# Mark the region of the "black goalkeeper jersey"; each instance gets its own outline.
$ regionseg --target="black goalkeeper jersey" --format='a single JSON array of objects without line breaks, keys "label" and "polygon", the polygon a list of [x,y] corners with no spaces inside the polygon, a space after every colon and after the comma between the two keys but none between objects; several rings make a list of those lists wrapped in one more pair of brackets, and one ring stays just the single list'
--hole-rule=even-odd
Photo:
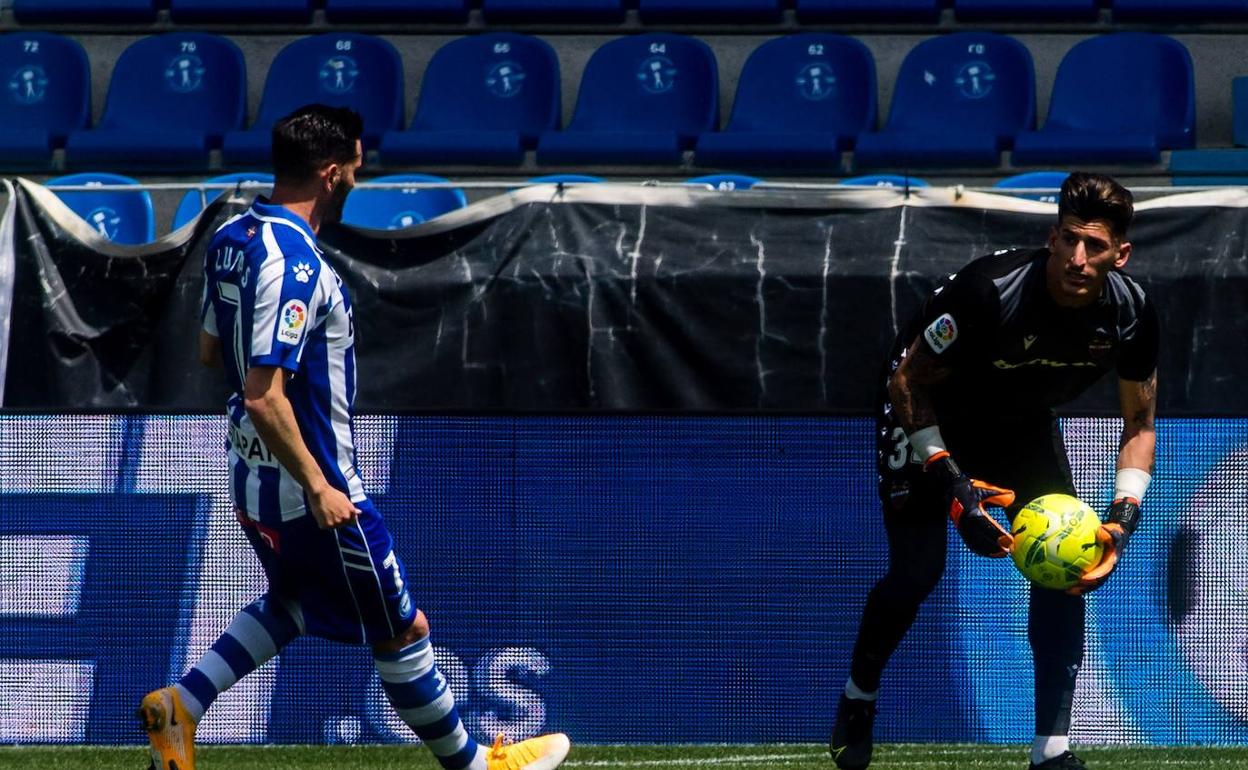
[{"label": "black goalkeeper jersey", "polygon": [[1042,413],[1079,395],[1112,368],[1123,380],[1142,381],[1154,371],[1158,356],[1158,324],[1155,311],[1138,284],[1120,271],[1110,271],[1101,296],[1088,307],[1060,308],[1046,289],[1045,268],[1050,252],[1046,249],[1002,251],[977,259],[943,281],[896,338],[887,371],[889,375],[900,364],[901,354],[920,336],[936,357],[953,368],[951,377],[931,389],[938,421],[972,414],[981,418]]}]

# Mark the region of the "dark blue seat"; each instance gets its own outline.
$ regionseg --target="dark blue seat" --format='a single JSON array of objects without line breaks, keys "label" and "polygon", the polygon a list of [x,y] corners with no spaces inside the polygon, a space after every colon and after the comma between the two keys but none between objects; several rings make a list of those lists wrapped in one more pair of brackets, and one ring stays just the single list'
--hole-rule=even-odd
[{"label": "dark blue seat", "polygon": [[563,132],[549,131],[542,134],[537,151],[538,163],[677,164],[699,135],[716,128],[718,120],[718,80],[716,60],[708,45],[694,38],[675,34],[648,34],[614,40],[601,46],[589,59],[583,73],[576,110],[568,127]]},{"label": "dark blue seat", "polygon": [[561,94],[558,59],[552,47],[538,38],[512,33],[496,33],[462,38],[445,45],[435,53],[425,72],[416,113],[409,130],[385,133],[381,143],[381,162],[391,165],[404,164],[520,164],[526,148],[534,147],[542,131],[559,128],[561,109]]},{"label": "dark blue seat", "polygon": [[1113,17],[1115,21],[1162,21],[1181,22],[1218,20],[1241,21],[1248,17],[1248,0],[1113,0],[1112,5]]},{"label": "dark blue seat", "polygon": [[244,127],[247,89],[244,60],[238,47],[224,37],[203,33],[172,33],[140,39],[124,50],[114,67],[103,116],[95,129],[71,133],[66,146],[67,164],[77,168],[110,168],[191,170],[207,168],[209,150],[219,146],[225,133]]},{"label": "dark blue seat", "polygon": [[941,0],[795,0],[798,19],[803,22],[820,21],[918,21],[935,22],[939,17]]},{"label": "dark blue seat", "polygon": [[370,22],[459,22],[467,18],[468,10],[468,0],[326,0],[325,5],[326,18],[333,23]]},{"label": "dark blue seat", "polygon": [[1026,48],[1012,37],[984,32],[963,32],[930,39],[916,46],[903,60],[894,90],[891,111],[885,128],[879,134],[865,134],[858,139],[854,154],[854,167],[996,166],[1000,161],[1000,152],[1010,146],[1016,134],[1035,125],[1035,91],[1032,59]]},{"label": "dark blue seat", "polygon": [[[189,190],[181,200],[172,221],[172,229],[176,230],[192,220],[212,201],[222,194],[231,191],[223,188],[209,188],[202,190]],[[239,172],[218,176],[203,181],[207,185],[231,184],[236,186],[244,182],[257,182],[271,185],[275,179],[272,174],[265,172]]]},{"label": "dark blue seat", "polygon": [[311,0],[169,0],[171,18],[177,23],[202,22],[235,23],[260,22],[306,22],[311,18]]},{"label": "dark blue seat", "polygon": [[485,19],[491,23],[526,22],[603,22],[622,21],[624,17],[624,0],[482,0],[482,11]]},{"label": "dark blue seat", "polygon": [[994,187],[1008,190],[1029,189],[1038,190],[1045,187],[1044,191],[1020,193],[1016,196],[1043,202],[1058,203],[1061,185],[1070,174],[1066,171],[1034,171],[1011,176],[997,182]]},{"label": "dark blue seat", "polygon": [[929,183],[922,179],[900,175],[884,174],[875,174],[852,177],[842,180],[837,184],[845,186],[867,186],[893,188],[922,187],[928,187]]},{"label": "dark blue seat", "polygon": [[[462,208],[468,203],[462,190],[455,188],[413,188],[376,189],[360,188],[355,190],[348,196],[343,212],[342,222],[356,226],[375,229],[400,229],[414,226],[447,212]],[[448,182],[444,178],[421,174],[402,174],[374,178],[368,181],[374,183],[395,183],[408,182],[441,183]]]},{"label": "dark blue seat", "polygon": [[87,22],[122,23],[155,21],[157,14],[157,0],[13,0],[13,11],[17,20],[24,24]]},{"label": "dark blue seat", "polygon": [[782,9],[781,0],[638,0],[639,13],[642,20],[648,23],[677,22],[765,22],[779,20]]},{"label": "dark blue seat", "polygon": [[700,176],[686,180],[686,184],[698,184],[705,185],[715,190],[724,191],[746,190],[764,181],[756,177],[739,174],[723,173]]},{"label": "dark blue seat", "polygon": [[[85,191],[54,191],[59,198],[99,234],[115,242],[125,244],[141,244],[155,240],[155,223],[151,195],[146,191],[115,191],[111,190]],[[66,185],[140,185],[135,179],[110,173],[82,173],[54,178],[45,182],[45,186]]]},{"label": "dark blue seat", "polygon": [[90,74],[86,55],[78,43],[61,35],[39,32],[17,32],[0,36],[0,73],[7,74],[6,90],[9,97],[4,101],[3,123],[0,127],[0,164],[10,167],[47,167],[51,161],[53,150],[62,146],[70,132],[86,127],[90,118]]},{"label": "dark blue seat", "polygon": [[579,174],[550,174],[531,178],[527,181],[532,184],[563,183],[600,183],[604,181],[601,177],[591,175]]},{"label": "dark blue seat", "polygon": [[1195,145],[1195,98],[1194,75],[1190,54],[1182,44],[1167,36],[1148,33],[1125,32],[1091,38],[1076,45],[1064,56],[1056,75],[1046,122],[1040,131],[1023,133],[1016,141],[1012,160],[1016,164],[1157,163],[1162,149],[1185,149]]},{"label": "dark blue seat", "polygon": [[402,64],[398,53],[390,43],[378,37],[352,33],[332,33],[296,40],[283,48],[270,66],[257,117],[250,130],[228,133],[223,144],[223,161],[230,166],[265,166],[270,163],[271,128],[275,122],[301,106],[311,103],[351,107],[360,113],[364,122],[363,144],[367,150],[376,147],[383,133],[401,128],[404,104],[404,84]]},{"label": "dark blue seat", "polygon": [[1098,12],[1098,0],[954,0],[955,14],[959,20],[1027,20],[1068,21],[1091,20],[1097,18]]},{"label": "dark blue seat", "polygon": [[724,131],[704,134],[697,143],[696,160],[700,166],[755,168],[839,168],[841,151],[851,148],[859,134],[874,128],[877,115],[875,65],[867,47],[853,38],[833,34],[813,33],[782,37],[760,45],[747,60],[740,75],[732,114]]}]

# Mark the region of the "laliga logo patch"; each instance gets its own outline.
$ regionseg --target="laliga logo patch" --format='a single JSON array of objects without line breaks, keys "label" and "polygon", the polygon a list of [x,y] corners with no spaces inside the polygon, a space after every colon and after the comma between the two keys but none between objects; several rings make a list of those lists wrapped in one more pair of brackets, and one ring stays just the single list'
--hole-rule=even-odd
[{"label": "laliga logo patch", "polygon": [[292,299],[283,306],[280,315],[280,323],[277,335],[279,340],[291,344],[298,344],[302,336],[307,318],[307,307],[301,300]]},{"label": "laliga logo patch", "polygon": [[957,329],[953,317],[947,313],[940,316],[925,329],[924,336],[932,350],[937,353],[942,352],[957,339]]}]

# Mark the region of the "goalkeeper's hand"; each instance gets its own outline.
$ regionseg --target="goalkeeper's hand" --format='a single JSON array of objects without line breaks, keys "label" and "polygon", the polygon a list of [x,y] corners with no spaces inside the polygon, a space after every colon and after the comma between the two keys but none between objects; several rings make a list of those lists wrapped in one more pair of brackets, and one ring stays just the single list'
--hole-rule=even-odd
[{"label": "goalkeeper's hand", "polygon": [[1139,501],[1132,498],[1122,498],[1113,502],[1106,520],[1097,532],[1097,540],[1102,546],[1102,559],[1087,571],[1075,585],[1067,590],[1068,594],[1079,595],[1097,589],[1106,582],[1120,559],[1129,537],[1138,521],[1140,514]]},{"label": "goalkeeper's hand", "polygon": [[1013,545],[1013,537],[983,507],[985,503],[1004,507],[1013,503],[1015,496],[1013,491],[993,486],[965,476],[947,452],[939,452],[927,460],[925,471],[934,475],[945,488],[950,517],[967,546],[976,554],[997,558],[1007,556]]}]

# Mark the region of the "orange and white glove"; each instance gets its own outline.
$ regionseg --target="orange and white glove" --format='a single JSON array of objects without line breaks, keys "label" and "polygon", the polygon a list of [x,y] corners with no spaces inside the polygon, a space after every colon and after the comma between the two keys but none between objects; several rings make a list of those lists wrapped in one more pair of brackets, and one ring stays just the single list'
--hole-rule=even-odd
[{"label": "orange and white glove", "polygon": [[998,487],[968,477],[962,472],[947,451],[940,451],[928,458],[924,466],[925,472],[933,474],[946,489],[946,499],[950,518],[967,546],[978,555],[996,558],[1005,557],[1013,547],[1013,539],[1010,533],[983,508],[985,504],[1006,507],[1013,503],[1016,494],[1011,490]]},{"label": "orange and white glove", "polygon": [[1077,595],[1086,593],[1102,586],[1108,579],[1120,560],[1130,534],[1136,529],[1140,516],[1140,508],[1138,499],[1124,497],[1114,501],[1109,510],[1106,520],[1097,532],[1097,539],[1103,548],[1101,560],[1086,571],[1077,584],[1066,590],[1068,594]]}]

